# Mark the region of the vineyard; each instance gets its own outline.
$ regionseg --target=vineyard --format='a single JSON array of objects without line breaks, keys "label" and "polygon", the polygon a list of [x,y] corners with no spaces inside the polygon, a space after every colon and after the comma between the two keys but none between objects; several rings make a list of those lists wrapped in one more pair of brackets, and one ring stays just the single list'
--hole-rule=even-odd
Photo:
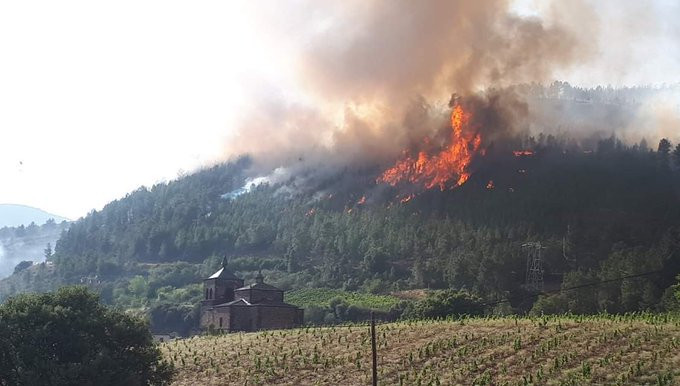
[{"label": "vineyard", "polygon": [[375,310],[387,311],[398,303],[400,299],[393,296],[385,295],[379,295],[355,292],[351,292],[335,289],[306,288],[290,291],[286,293],[287,302],[291,303],[303,308],[308,308],[311,306],[328,307],[332,300],[339,299],[355,306]]},{"label": "vineyard", "polygon": [[[667,315],[599,315],[522,318],[483,318],[437,321],[419,321],[382,324],[377,326],[378,365],[379,384],[384,385],[521,385],[640,384],[671,385],[680,372],[680,319]],[[371,383],[371,357],[369,329],[364,325],[309,328],[197,337],[164,343],[161,347],[164,354],[179,370],[175,385],[265,385],[270,384],[293,385],[366,385]]]}]

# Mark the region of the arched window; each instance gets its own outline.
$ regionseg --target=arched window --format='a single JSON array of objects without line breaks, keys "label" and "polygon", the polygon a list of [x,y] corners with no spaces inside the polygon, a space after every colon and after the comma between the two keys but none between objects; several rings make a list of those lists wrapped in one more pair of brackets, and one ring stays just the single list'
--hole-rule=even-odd
[{"label": "arched window", "polygon": [[213,290],[211,287],[209,290],[209,299],[213,299]]}]

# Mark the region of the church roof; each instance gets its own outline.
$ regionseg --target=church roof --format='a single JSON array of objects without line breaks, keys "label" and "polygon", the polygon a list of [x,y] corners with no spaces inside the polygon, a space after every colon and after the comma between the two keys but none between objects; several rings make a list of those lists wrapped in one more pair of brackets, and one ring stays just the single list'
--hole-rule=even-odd
[{"label": "church roof", "polygon": [[225,303],[217,305],[217,307],[222,306],[241,305],[245,305],[249,306],[252,305],[251,303],[244,299],[240,298],[226,303]]},{"label": "church roof", "polygon": [[227,267],[223,267],[219,269],[219,270],[209,277],[209,279],[217,279],[217,278],[221,279],[242,280],[230,271],[225,268]]},{"label": "church roof", "polygon": [[240,298],[233,301],[217,305],[215,307],[242,306],[248,306],[252,307],[263,306],[268,306],[290,308],[299,308],[298,306],[283,302],[273,301],[264,301],[256,303],[251,303],[244,299]]},{"label": "church roof", "polygon": [[268,284],[261,282],[257,283],[253,283],[249,285],[237,289],[234,291],[248,290],[253,289],[269,291],[281,291],[282,293],[282,290],[278,288]]}]

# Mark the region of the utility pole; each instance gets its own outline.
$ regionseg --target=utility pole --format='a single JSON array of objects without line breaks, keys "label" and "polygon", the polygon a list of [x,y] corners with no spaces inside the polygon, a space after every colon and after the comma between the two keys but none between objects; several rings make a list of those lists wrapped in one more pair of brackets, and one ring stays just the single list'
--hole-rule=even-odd
[{"label": "utility pole", "polygon": [[539,242],[528,242],[521,245],[528,250],[527,261],[526,283],[526,287],[529,291],[537,293],[543,292],[544,284],[543,276],[544,272],[542,264],[541,250],[546,248]]},{"label": "utility pole", "polygon": [[375,313],[371,312],[370,325],[371,340],[372,356],[372,385],[377,386],[378,382],[377,371],[377,357],[376,338],[375,323],[374,314]]}]

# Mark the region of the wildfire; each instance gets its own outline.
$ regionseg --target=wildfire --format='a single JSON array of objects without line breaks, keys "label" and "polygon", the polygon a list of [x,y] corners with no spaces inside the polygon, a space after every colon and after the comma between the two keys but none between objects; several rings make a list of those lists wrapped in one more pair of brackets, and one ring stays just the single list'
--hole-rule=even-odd
[{"label": "wildfire", "polygon": [[416,196],[414,194],[410,194],[406,196],[401,198],[400,201],[400,203],[406,203],[408,202]]},{"label": "wildfire", "polygon": [[380,183],[387,183],[394,186],[401,182],[407,181],[414,184],[422,184],[427,190],[437,186],[443,191],[448,187],[453,188],[464,184],[470,176],[468,167],[473,157],[479,150],[481,143],[481,136],[477,133],[470,133],[469,126],[471,114],[465,111],[461,105],[456,104],[451,115],[451,126],[452,130],[450,144],[437,154],[430,155],[424,151],[419,152],[416,158],[410,155],[399,161],[392,167],[384,171],[382,175],[376,181]]},{"label": "wildfire", "polygon": [[528,156],[532,156],[534,155],[534,151],[532,150],[514,150],[513,153],[515,157]]},{"label": "wildfire", "polygon": [[316,209],[314,208],[313,208],[309,210],[305,215],[308,217],[314,215],[316,213]]},{"label": "wildfire", "polygon": [[495,185],[493,181],[494,180],[489,180],[489,181],[486,186],[486,188],[490,190],[493,189],[494,189]]},{"label": "wildfire", "polygon": [[365,204],[366,200],[366,198],[367,197],[363,196],[360,198],[361,199],[357,201],[357,205],[361,205]]}]

